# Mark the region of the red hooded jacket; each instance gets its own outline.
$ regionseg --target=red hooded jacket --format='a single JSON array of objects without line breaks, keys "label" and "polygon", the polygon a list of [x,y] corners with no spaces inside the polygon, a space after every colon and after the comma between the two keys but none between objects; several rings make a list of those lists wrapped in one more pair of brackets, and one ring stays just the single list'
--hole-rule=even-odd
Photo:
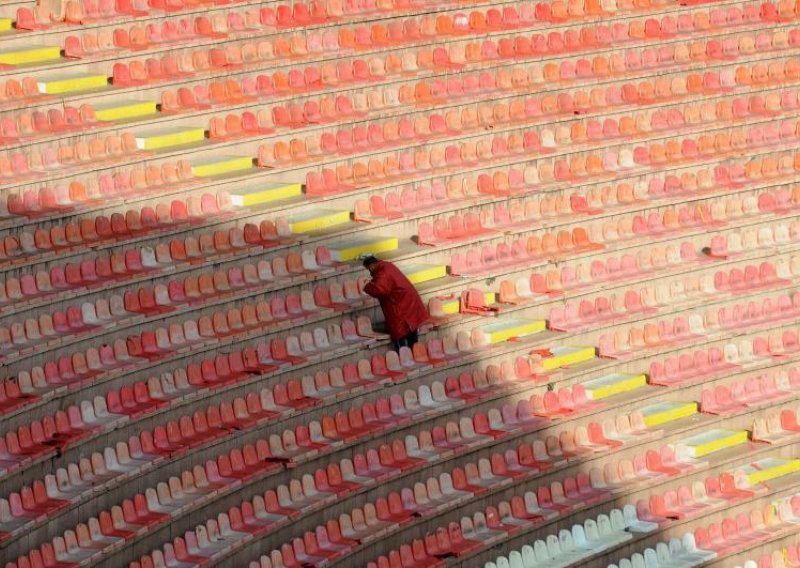
[{"label": "red hooded jacket", "polygon": [[386,322],[388,330],[392,340],[398,340],[417,330],[422,323],[428,319],[428,312],[419,294],[414,286],[402,272],[392,263],[380,260],[372,272],[372,280],[364,287],[364,291],[369,295],[379,300]]}]

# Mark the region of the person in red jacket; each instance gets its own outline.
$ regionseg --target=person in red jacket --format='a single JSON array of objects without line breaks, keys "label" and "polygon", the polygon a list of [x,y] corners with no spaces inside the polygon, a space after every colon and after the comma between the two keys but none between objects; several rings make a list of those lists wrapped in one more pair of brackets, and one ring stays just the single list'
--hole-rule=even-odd
[{"label": "person in red jacket", "polygon": [[404,274],[392,263],[380,260],[373,256],[368,256],[363,261],[363,265],[370,272],[372,280],[363,287],[365,292],[378,300],[383,311],[389,334],[397,351],[404,346],[411,348],[418,340],[418,332],[420,325],[428,319],[428,312],[417,290]]}]

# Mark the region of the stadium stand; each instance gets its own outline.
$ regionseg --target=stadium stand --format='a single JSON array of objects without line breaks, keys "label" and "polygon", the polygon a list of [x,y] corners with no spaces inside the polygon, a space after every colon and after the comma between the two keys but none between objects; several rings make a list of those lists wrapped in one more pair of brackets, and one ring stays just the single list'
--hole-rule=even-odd
[{"label": "stadium stand", "polygon": [[[268,0],[0,0],[0,548],[0,567],[11,568],[120,567],[563,568],[800,567],[800,3],[789,0]],[[394,351],[378,303],[364,291],[369,278],[359,259],[368,253],[395,263],[418,289],[430,314],[417,344]]]}]

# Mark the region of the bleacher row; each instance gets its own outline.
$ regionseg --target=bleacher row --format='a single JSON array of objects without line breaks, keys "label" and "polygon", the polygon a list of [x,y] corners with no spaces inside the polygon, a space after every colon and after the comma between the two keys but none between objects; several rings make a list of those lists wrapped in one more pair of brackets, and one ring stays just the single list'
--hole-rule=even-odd
[{"label": "bleacher row", "polygon": [[[0,564],[6,568],[69,568],[77,566],[299,568],[309,566],[544,568],[672,568],[715,565],[751,568],[797,568],[800,563],[800,6],[789,0],[544,0],[515,2],[391,0],[276,2],[184,0],[0,0],[0,529]],[[359,256],[369,252],[395,262],[417,287],[431,315],[414,347],[393,351]]]}]

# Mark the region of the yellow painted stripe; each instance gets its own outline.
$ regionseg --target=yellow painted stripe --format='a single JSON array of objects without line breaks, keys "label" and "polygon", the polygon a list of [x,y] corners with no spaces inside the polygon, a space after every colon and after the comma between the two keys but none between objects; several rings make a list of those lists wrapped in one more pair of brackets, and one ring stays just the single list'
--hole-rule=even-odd
[{"label": "yellow painted stripe", "polygon": [[127,120],[143,116],[151,115],[157,113],[157,103],[153,101],[142,102],[134,101],[133,101],[95,110],[95,115],[98,120],[111,122]]},{"label": "yellow painted stripe", "polygon": [[203,163],[192,164],[192,174],[196,177],[209,177],[227,174],[248,169],[253,167],[253,159],[247,155],[243,157],[224,157]]},{"label": "yellow painted stripe", "polygon": [[573,365],[590,360],[595,358],[595,351],[594,347],[586,347],[573,350],[560,354],[556,354],[550,357],[546,357],[542,361],[543,370],[553,370],[564,366]]},{"label": "yellow painted stripe", "polygon": [[289,227],[291,232],[297,234],[308,233],[323,230],[327,228],[346,223],[350,221],[350,211],[326,211],[316,213],[312,212],[302,218],[289,219]]},{"label": "yellow painted stripe", "polygon": [[7,51],[0,51],[0,64],[11,65],[18,66],[56,60],[60,59],[61,55],[61,51],[60,47],[32,47],[28,48],[19,48]]},{"label": "yellow painted stripe", "polygon": [[297,197],[302,194],[302,184],[296,183],[290,183],[288,184],[274,184],[270,186],[253,189],[239,189],[230,191],[231,201],[234,206],[241,207],[245,207],[289,199]]},{"label": "yellow painted stripe", "polygon": [[409,267],[402,267],[401,269],[412,284],[418,284],[445,277],[447,274],[447,269],[446,265],[440,265],[426,266],[414,265]]},{"label": "yellow painted stripe", "polygon": [[399,245],[399,240],[395,237],[387,237],[385,238],[377,238],[367,242],[347,243],[331,246],[331,255],[334,260],[342,262],[354,260],[362,255],[369,254],[378,254],[392,251],[397,249]]},{"label": "yellow painted stripe", "polygon": [[505,341],[515,337],[521,337],[541,332],[546,329],[546,322],[543,320],[534,320],[528,321],[516,320],[512,320],[508,325],[496,330],[492,330],[488,332],[484,331],[488,338],[490,343],[497,343]]},{"label": "yellow painted stripe", "polygon": [[714,430],[706,435],[701,434],[683,442],[690,450],[693,457],[701,457],[720,450],[742,444],[746,442],[748,438],[747,431]]},{"label": "yellow painted stripe", "polygon": [[94,75],[90,75],[52,79],[38,82],[38,87],[40,92],[46,94],[62,94],[99,89],[108,86],[108,77],[103,74],[98,74]]},{"label": "yellow painted stripe", "polygon": [[583,383],[588,396],[593,400],[598,400],[640,388],[646,385],[646,377],[643,373],[638,375],[618,375],[606,377]]},{"label": "yellow painted stripe", "polygon": [[165,130],[164,132],[143,134],[136,137],[137,145],[140,149],[149,150],[155,150],[186,145],[202,141],[205,137],[205,130],[202,128],[177,128]]},{"label": "yellow painted stripe", "polygon": [[[800,459],[793,459],[789,460],[762,460],[752,465],[750,469],[756,470],[747,475],[748,483],[755,484],[765,482],[779,477],[800,471]],[[764,461],[764,469],[757,468]]]},{"label": "yellow painted stripe", "polygon": [[645,425],[650,428],[693,415],[698,412],[698,404],[693,402],[687,403],[676,403],[668,403],[660,404],[645,408],[643,411]]}]

